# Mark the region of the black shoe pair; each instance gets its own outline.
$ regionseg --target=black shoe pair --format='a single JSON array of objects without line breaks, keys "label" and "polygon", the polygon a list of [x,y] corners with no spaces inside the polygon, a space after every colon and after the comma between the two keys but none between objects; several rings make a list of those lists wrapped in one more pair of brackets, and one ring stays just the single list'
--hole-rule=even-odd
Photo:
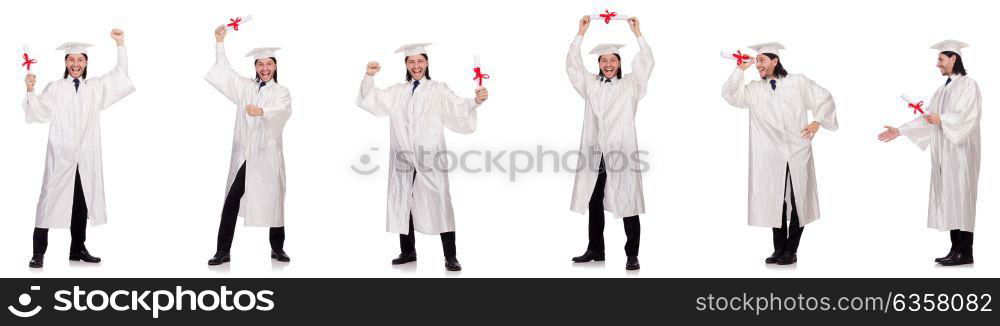
[{"label": "black shoe pair", "polygon": [[974,263],[973,255],[954,251],[949,253],[949,255],[934,260],[942,266],[954,266],[965,265]]},{"label": "black shoe pair", "polygon": [[781,251],[774,251],[770,256],[765,259],[765,264],[789,265],[793,264],[797,262],[797,254],[793,252]]},{"label": "black shoe pair", "polygon": [[[574,263],[584,263],[594,261],[600,262],[606,260],[605,252],[600,252],[589,250],[587,250],[583,255],[571,258]],[[627,256],[626,270],[636,270],[640,269],[640,265],[637,256]]]},{"label": "black shoe pair", "polygon": [[[405,264],[416,261],[417,257],[415,252],[401,252],[397,257],[392,260],[392,265],[400,265]],[[450,256],[445,258],[445,266],[446,270],[451,271],[461,271],[462,269],[461,265],[455,256]]]}]

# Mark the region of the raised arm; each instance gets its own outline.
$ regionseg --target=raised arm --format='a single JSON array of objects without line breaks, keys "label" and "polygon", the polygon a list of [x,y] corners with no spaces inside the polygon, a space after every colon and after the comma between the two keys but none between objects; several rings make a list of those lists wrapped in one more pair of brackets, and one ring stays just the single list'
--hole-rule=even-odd
[{"label": "raised arm", "polygon": [[224,39],[226,35],[226,30],[225,26],[220,26],[215,29],[216,45],[216,62],[206,75],[205,78],[208,82],[233,103],[238,105],[243,97],[246,90],[251,89],[255,83],[253,79],[247,78],[239,75],[231,66],[225,52]]},{"label": "raised arm", "polygon": [[97,83],[100,87],[100,109],[103,110],[108,108],[112,105],[135,91],[135,88],[128,74],[128,58],[125,45],[124,32],[120,29],[115,28],[111,32],[111,38],[116,42],[117,52],[117,62],[115,68],[111,71],[91,81]]},{"label": "raised arm", "polygon": [[477,124],[477,109],[482,102],[486,100],[485,88],[478,88],[476,92],[476,98],[466,98],[460,97],[450,90],[446,84],[441,83],[438,98],[441,102],[437,106],[443,109],[442,115],[444,125],[450,130],[457,133],[468,134],[475,131]]},{"label": "raised arm", "polygon": [[377,117],[383,117],[388,116],[391,110],[391,106],[392,98],[390,90],[375,88],[374,81],[374,76],[381,70],[380,63],[372,61],[367,64],[366,69],[366,74],[362,82],[356,101],[356,105],[367,111]]},{"label": "raised arm", "polygon": [[731,74],[723,86],[722,91],[722,96],[726,102],[735,107],[745,109],[749,109],[750,103],[751,91],[748,86],[744,84],[744,74],[746,69],[753,64],[753,61],[748,61],[738,66]]},{"label": "raised arm", "polygon": [[589,27],[590,23],[590,16],[585,16],[580,20],[578,33],[571,45],[567,57],[567,73],[571,83],[576,91],[582,96],[586,96],[586,82],[591,76],[586,70],[582,59],[581,46],[584,35]]},{"label": "raised arm", "polygon": [[27,90],[25,98],[22,104],[22,107],[25,113],[25,121],[28,123],[45,123],[50,120],[52,111],[52,94],[50,93],[51,85],[47,86],[40,96],[36,95],[34,90],[36,79],[35,74],[28,74],[25,79]]},{"label": "raised arm", "polygon": [[639,51],[632,62],[633,75],[634,75],[637,88],[639,92],[638,97],[643,98],[647,91],[648,81],[651,75],[655,63],[653,55],[643,35],[640,30],[638,17],[630,17],[628,21],[631,29],[636,36],[639,47]]}]

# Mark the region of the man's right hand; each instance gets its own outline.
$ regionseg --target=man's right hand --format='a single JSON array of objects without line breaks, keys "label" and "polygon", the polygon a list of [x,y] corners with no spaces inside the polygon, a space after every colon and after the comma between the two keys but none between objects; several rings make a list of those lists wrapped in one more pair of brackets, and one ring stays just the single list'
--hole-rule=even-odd
[{"label": "man's right hand", "polygon": [[221,25],[216,28],[214,33],[217,43],[223,43],[225,37],[227,33],[227,30],[225,25]]},{"label": "man's right hand", "polygon": [[367,64],[366,70],[366,74],[369,76],[373,76],[380,71],[381,68],[379,63],[375,61],[372,61]]},{"label": "man's right hand", "polygon": [[591,18],[588,14],[587,16],[583,16],[579,23],[579,28],[578,35],[580,36],[584,36],[584,35],[588,29],[591,21]]},{"label": "man's right hand", "polygon": [[27,92],[34,92],[34,88],[36,81],[36,76],[33,74],[28,74],[25,78],[25,83],[27,88]]},{"label": "man's right hand", "polygon": [[900,134],[899,129],[886,125],[888,126],[883,126],[887,129],[878,135],[878,139],[883,142],[889,142],[897,138]]},{"label": "man's right hand", "polygon": [[739,69],[743,70],[744,71],[754,64],[755,63],[755,59],[751,58],[750,60],[743,61],[743,63],[738,65]]}]

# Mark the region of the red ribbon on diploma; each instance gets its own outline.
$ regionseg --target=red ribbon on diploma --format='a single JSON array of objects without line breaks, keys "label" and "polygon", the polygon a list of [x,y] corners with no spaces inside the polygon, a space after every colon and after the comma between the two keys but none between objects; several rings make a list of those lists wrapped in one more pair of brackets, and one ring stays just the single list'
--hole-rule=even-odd
[{"label": "red ribbon on diploma", "polygon": [[750,60],[750,56],[746,54],[742,54],[740,50],[739,50],[735,53],[731,55],[737,60],[737,65],[742,65],[746,59],[747,62],[748,61]]},{"label": "red ribbon on diploma", "polygon": [[488,79],[491,77],[487,74],[483,74],[481,71],[480,67],[475,67],[474,70],[475,75],[474,80],[478,80],[479,84],[481,87],[484,79]]},{"label": "red ribbon on diploma", "polygon": [[234,31],[238,31],[239,25],[242,20],[242,18],[240,17],[234,18],[236,19],[230,18],[230,20],[231,22],[225,26],[229,26],[233,27]]},{"label": "red ribbon on diploma", "polygon": [[924,103],[923,101],[919,101],[921,102],[915,104],[911,103],[907,105],[909,106],[907,107],[915,109],[913,113],[915,114],[919,111],[920,114],[925,114],[925,113],[922,109],[922,105],[924,105]]},{"label": "red ribbon on diploma", "polygon": [[616,16],[617,16],[617,12],[611,12],[607,9],[606,8],[606,13],[598,15],[603,18],[606,24],[610,24],[611,19]]},{"label": "red ribbon on diploma", "polygon": [[30,72],[31,65],[37,63],[37,60],[33,59],[30,59],[27,53],[24,53],[23,55],[24,61],[21,66],[25,66]]}]

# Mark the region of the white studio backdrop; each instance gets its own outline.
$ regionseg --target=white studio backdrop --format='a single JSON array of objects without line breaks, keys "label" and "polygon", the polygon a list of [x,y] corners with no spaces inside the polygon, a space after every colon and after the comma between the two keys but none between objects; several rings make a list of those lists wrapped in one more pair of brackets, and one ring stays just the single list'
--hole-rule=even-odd
[{"label": "white studio backdrop", "polygon": [[[724,277],[992,277],[1000,273],[995,164],[998,84],[993,4],[980,1],[697,1],[675,2],[647,1],[379,1],[339,2],[242,0],[238,1],[176,1],[170,4],[127,1],[37,1],[0,12],[0,48],[8,49],[0,67],[0,148],[3,154],[0,172],[0,275],[7,277]],[[471,135],[447,134],[452,151],[577,150],[585,105],[569,84],[564,59],[581,16],[606,9],[638,17],[657,64],[636,117],[639,143],[651,168],[644,176],[647,215],[642,215],[641,272],[625,273],[622,221],[609,218],[606,229],[608,262],[573,266],[569,259],[586,249],[587,218],[569,211],[573,174],[560,170],[519,174],[514,183],[504,171],[451,173],[461,273],[445,273],[439,237],[417,235],[418,263],[394,268],[388,263],[398,252],[397,236],[384,232],[389,132],[387,119],[375,118],[353,104],[367,63],[375,59],[384,65],[375,82],[380,88],[404,79],[403,59],[391,52],[403,43],[430,42],[431,77],[448,83],[458,95],[473,97],[472,56],[480,54],[491,97],[480,109],[478,130]],[[832,92],[837,103],[840,131],[821,130],[814,142],[822,218],[805,229],[797,266],[777,268],[762,264],[771,249],[771,230],[746,226],[748,113],[728,106],[720,96],[721,86],[735,65],[719,58],[719,50],[778,40],[788,47],[781,59],[790,72],[805,74]],[[69,230],[52,230],[45,269],[29,270],[32,232],[49,126],[23,123],[24,70],[18,65],[22,43],[32,47],[39,90],[62,74],[62,53],[52,50],[65,41],[93,42],[89,72],[96,77],[114,65],[114,44],[107,33],[114,27],[124,28],[135,93],[101,114],[109,224],[88,230],[88,249],[105,260],[99,266],[68,263]],[[255,46],[279,46],[279,82],[291,89],[293,113],[284,134],[288,178],[286,248],[293,262],[279,265],[270,259],[266,228],[237,227],[232,264],[210,269],[205,262],[213,254],[229,164],[235,107],[202,79],[214,60],[213,29],[232,17],[248,14],[255,19],[227,37],[226,48],[236,70],[251,77],[253,62],[242,55]],[[983,92],[983,153],[976,245],[977,265],[958,268],[938,268],[931,259],[947,252],[949,235],[925,228],[930,158],[904,138],[885,145],[875,139],[883,124],[898,125],[914,117],[897,98],[902,93],[928,98],[944,80],[935,67],[936,53],[927,46],[949,37],[969,42],[963,60]],[[604,42],[626,43],[622,64],[627,74],[638,46],[624,21],[592,23],[583,50]],[[356,174],[351,168],[381,168],[371,175]],[[596,73],[596,57],[584,57]]]}]

